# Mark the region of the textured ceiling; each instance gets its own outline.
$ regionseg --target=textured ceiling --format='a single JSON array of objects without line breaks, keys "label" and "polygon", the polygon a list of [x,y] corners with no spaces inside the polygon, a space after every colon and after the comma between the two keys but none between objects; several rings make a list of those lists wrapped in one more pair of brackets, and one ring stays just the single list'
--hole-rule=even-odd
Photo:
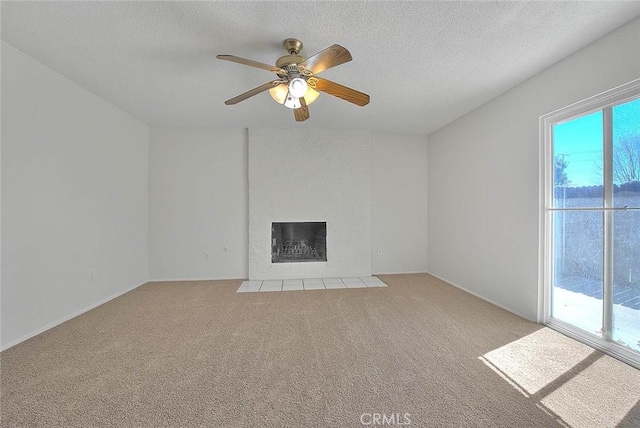
[{"label": "textured ceiling", "polygon": [[[151,124],[215,128],[226,127],[304,127],[366,130],[426,134],[457,118],[639,15],[640,2],[345,2],[2,2],[2,39],[117,106]],[[224,106],[223,101],[272,79],[269,72],[214,59],[216,54],[231,54],[271,64],[285,52],[280,43],[291,36],[304,41],[303,55],[309,56],[337,42],[351,51],[354,60],[320,74],[327,78],[370,94],[372,102],[364,109],[324,94],[310,107],[311,119],[303,123],[295,123],[292,111],[273,102],[266,92],[233,106]]]}]

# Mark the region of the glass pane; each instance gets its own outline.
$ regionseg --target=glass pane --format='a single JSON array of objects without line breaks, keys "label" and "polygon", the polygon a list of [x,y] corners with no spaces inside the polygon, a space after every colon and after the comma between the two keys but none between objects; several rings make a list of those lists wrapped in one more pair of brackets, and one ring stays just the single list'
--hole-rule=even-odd
[{"label": "glass pane", "polygon": [[558,211],[554,213],[553,274],[551,316],[555,318],[571,324],[590,333],[600,336],[602,331],[603,297],[603,214],[599,211]]},{"label": "glass pane", "polygon": [[640,351],[640,211],[616,211],[613,218],[614,230],[614,237],[613,260],[614,265],[613,274],[613,339],[619,343],[636,351]]},{"label": "glass pane", "polygon": [[[614,237],[613,235],[613,292],[614,296],[613,319],[613,340],[635,351],[640,351],[640,211],[616,211],[613,216]],[[613,156],[614,206],[640,207],[640,99],[637,99],[612,107],[613,131]]]},{"label": "glass pane", "polygon": [[614,207],[630,206],[640,207],[640,98],[629,102],[612,107],[613,131],[613,168],[614,190]]},{"label": "glass pane", "polygon": [[553,208],[578,207],[603,207],[603,115],[600,111],[566,122],[553,125],[554,193]]}]

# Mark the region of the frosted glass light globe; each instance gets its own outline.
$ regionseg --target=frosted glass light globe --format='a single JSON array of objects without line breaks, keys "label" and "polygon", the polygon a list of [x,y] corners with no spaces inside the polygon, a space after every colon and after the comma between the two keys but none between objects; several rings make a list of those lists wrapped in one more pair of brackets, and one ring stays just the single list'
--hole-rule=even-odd
[{"label": "frosted glass light globe", "polygon": [[295,98],[299,98],[303,97],[306,93],[308,89],[308,84],[304,79],[300,78],[293,78],[289,84],[289,94]]}]

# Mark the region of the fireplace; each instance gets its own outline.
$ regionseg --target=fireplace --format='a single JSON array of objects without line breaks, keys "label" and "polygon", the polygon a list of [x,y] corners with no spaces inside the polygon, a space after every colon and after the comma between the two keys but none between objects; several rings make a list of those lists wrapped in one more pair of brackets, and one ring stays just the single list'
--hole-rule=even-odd
[{"label": "fireplace", "polygon": [[274,222],[272,225],[272,234],[271,247],[272,263],[320,262],[327,262],[326,233],[326,222]]}]

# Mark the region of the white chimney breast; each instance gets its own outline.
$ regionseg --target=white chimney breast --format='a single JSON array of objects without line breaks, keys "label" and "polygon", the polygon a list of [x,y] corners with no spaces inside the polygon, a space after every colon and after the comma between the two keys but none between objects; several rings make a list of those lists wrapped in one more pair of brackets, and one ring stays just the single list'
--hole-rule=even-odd
[{"label": "white chimney breast", "polygon": [[[249,135],[249,280],[268,280],[333,277],[358,277],[371,275],[371,204],[372,186],[371,163],[371,141],[369,132],[302,129],[251,129]],[[271,263],[271,222],[326,222],[328,262]]]}]

